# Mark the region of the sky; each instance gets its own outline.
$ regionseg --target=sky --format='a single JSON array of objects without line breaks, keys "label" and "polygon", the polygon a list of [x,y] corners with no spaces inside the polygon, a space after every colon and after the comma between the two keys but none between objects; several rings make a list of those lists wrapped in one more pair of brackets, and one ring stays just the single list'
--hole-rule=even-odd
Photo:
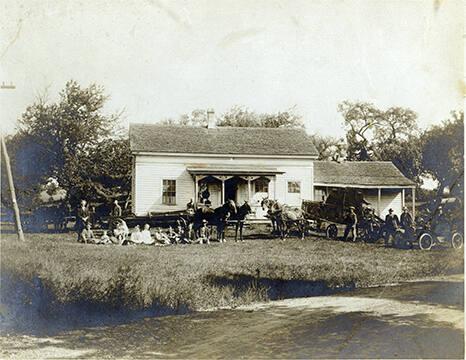
[{"label": "sky", "polygon": [[108,113],[124,110],[123,125],[133,122],[154,122],[198,109],[213,108],[218,115],[235,105],[243,105],[256,112],[278,112],[294,107],[303,118],[307,132],[343,136],[343,120],[336,107],[344,100],[371,102],[383,110],[391,106],[409,107],[418,113],[420,127],[425,128],[449,117],[450,111],[462,108],[464,91],[463,58],[463,23],[464,11],[462,1],[414,1],[352,0],[306,1],[214,0],[210,1],[124,0],[62,0],[0,0],[0,82],[14,83],[16,90],[0,90],[0,112],[2,128],[7,134],[14,131],[17,117],[45,90],[53,102],[68,80],[74,79],[84,86],[94,83],[104,86],[110,98],[104,110]]}]

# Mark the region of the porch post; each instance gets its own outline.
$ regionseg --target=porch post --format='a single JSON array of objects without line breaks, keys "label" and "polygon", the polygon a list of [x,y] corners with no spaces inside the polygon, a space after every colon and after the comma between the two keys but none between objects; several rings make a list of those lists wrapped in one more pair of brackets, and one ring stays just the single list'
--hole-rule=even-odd
[{"label": "porch post", "polygon": [[273,178],[273,200],[276,200],[276,189],[277,185],[276,176],[275,174],[272,178]]},{"label": "porch post", "polygon": [[415,196],[416,194],[415,187],[412,187],[412,216],[414,220],[415,217]]},{"label": "porch post", "polygon": [[381,217],[381,210],[380,206],[381,202],[381,188],[378,188],[378,193],[377,204],[377,208],[378,216]]},{"label": "porch post", "polygon": [[195,187],[195,191],[194,200],[196,208],[197,208],[198,198],[198,178],[196,174],[194,177]]},{"label": "porch post", "polygon": [[248,179],[248,202],[251,203],[251,180],[249,176]]},{"label": "porch post", "polygon": [[402,207],[406,206],[405,205],[405,190],[403,187],[402,192],[402,198],[401,203],[402,201]]},{"label": "porch post", "polygon": [[221,203],[224,204],[225,202],[225,180],[223,179],[221,179],[222,183],[222,188],[221,199]]}]

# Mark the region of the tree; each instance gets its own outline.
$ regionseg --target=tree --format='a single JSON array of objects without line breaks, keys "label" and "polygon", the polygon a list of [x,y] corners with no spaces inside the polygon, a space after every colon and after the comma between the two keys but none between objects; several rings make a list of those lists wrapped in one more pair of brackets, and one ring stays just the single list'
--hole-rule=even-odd
[{"label": "tree", "polygon": [[[303,123],[301,117],[295,113],[295,109],[293,108],[286,111],[280,111],[276,113],[256,113],[243,106],[234,106],[224,113],[217,119],[216,126],[223,127],[223,126],[240,127],[266,127],[270,128],[285,127],[290,128],[303,127]],[[207,110],[195,109],[189,114],[182,114],[178,119],[170,118],[163,119],[160,123],[167,125],[196,126],[203,127],[207,127]]]},{"label": "tree", "polygon": [[277,128],[281,127],[290,128],[303,127],[302,118],[296,113],[294,108],[289,109],[286,111],[280,111],[276,113],[260,113],[258,114],[242,106],[233,106],[232,108],[224,113],[217,122],[217,126],[248,127],[258,127]]},{"label": "tree", "polygon": [[194,126],[201,127],[207,127],[207,111],[203,109],[195,109],[189,114],[182,114],[178,119],[168,118],[164,119],[159,123],[166,125]]},{"label": "tree", "polygon": [[106,115],[102,113],[107,98],[102,87],[92,84],[88,88],[83,88],[74,81],[69,81],[59,95],[59,102],[50,104],[45,97],[39,97],[35,103],[26,109],[19,121],[19,128],[17,134],[8,141],[8,146],[12,151],[15,170],[19,184],[23,187],[25,195],[31,188],[35,192],[48,177],[55,177],[61,186],[71,194],[83,184],[84,174],[89,171],[90,161],[93,155],[94,166],[101,164],[105,161],[103,152],[97,159],[95,151],[101,148],[102,144],[119,134],[116,127],[119,114]]},{"label": "tree", "polygon": [[343,139],[339,139],[331,136],[321,136],[317,134],[312,134],[314,135],[310,135],[311,141],[317,149],[319,155],[317,160],[335,161],[339,161],[343,160],[346,156],[346,144]]},{"label": "tree", "polygon": [[423,134],[422,163],[425,172],[433,177],[439,184],[437,191],[437,197],[440,199],[447,187],[452,194],[462,199],[464,192],[464,115],[463,111],[452,111],[451,118],[445,121],[440,125],[433,126]]},{"label": "tree", "polygon": [[377,108],[372,103],[343,101],[338,107],[344,118],[347,132],[347,159],[363,161],[392,161],[404,175],[418,184],[422,184],[422,153],[420,137],[417,125],[417,114],[408,108],[396,107],[391,107],[384,111]]},{"label": "tree", "polygon": [[348,147],[347,152],[347,159],[350,160],[367,161],[372,160],[373,154],[373,147],[372,140],[377,126],[381,122],[382,112],[376,108],[373,104],[365,102],[356,102],[344,101],[338,105],[338,110],[342,115],[344,119],[346,131],[346,135]]}]

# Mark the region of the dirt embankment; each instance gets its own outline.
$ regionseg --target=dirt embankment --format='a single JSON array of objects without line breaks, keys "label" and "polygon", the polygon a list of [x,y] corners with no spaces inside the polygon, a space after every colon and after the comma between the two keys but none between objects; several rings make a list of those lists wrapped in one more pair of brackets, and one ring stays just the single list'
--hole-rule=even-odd
[{"label": "dirt embankment", "polygon": [[428,252],[387,249],[373,245],[345,243],[318,239],[296,240],[258,240],[237,244],[231,242],[224,244],[177,246],[163,248],[115,247],[85,245],[49,235],[49,238],[29,239],[24,243],[2,238],[1,269],[1,309],[2,321],[7,328],[18,328],[29,331],[123,323],[145,317],[185,313],[202,309],[237,306],[263,301],[331,294],[332,292],[463,272],[463,253],[446,250]]}]

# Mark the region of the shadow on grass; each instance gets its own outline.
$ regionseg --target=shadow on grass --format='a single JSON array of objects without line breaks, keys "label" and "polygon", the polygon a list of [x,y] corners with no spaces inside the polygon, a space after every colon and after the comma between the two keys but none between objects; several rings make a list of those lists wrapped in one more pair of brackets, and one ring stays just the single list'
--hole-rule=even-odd
[{"label": "shadow on grass", "polygon": [[234,289],[234,297],[240,297],[246,292],[251,290],[266,291],[265,300],[277,300],[293,298],[330,295],[339,292],[355,290],[356,286],[354,282],[350,282],[341,287],[336,288],[328,285],[325,281],[293,280],[289,280],[275,279],[263,277],[258,272],[257,276],[252,276],[240,274],[228,274],[224,276],[207,276],[206,280],[211,284],[217,287],[230,287]]},{"label": "shadow on grass", "polygon": [[96,327],[100,326],[124,324],[132,322],[148,317],[156,317],[170,315],[185,314],[191,311],[184,305],[179,303],[177,307],[168,307],[155,302],[149,308],[130,308],[121,304],[117,301],[112,303],[105,303],[89,301],[78,301],[67,303],[62,303],[58,301],[50,289],[44,286],[40,278],[36,277],[31,282],[18,279],[2,274],[1,279],[1,288],[0,297],[1,301],[0,316],[0,333],[19,333],[37,335],[52,335],[64,330],[70,330],[85,327]]}]

